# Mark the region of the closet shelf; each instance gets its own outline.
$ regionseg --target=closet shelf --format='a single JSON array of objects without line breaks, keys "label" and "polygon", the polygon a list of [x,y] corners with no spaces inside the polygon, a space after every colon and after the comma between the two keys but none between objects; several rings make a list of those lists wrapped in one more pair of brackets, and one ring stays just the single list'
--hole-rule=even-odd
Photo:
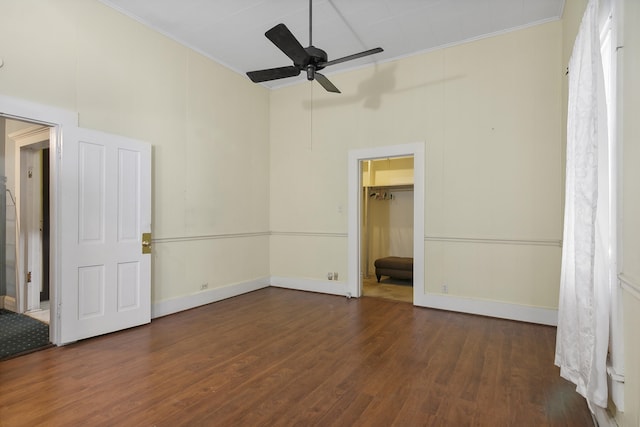
[{"label": "closet shelf", "polygon": [[367,186],[362,186],[368,190],[373,191],[379,190],[384,191],[411,191],[415,188],[413,184],[405,184],[403,185],[383,185]]}]

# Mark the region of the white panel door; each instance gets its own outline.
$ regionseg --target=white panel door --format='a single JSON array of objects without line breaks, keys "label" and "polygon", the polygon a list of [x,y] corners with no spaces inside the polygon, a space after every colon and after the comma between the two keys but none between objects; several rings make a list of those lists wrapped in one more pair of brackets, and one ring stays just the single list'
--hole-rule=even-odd
[{"label": "white panel door", "polygon": [[151,144],[86,129],[64,129],[60,165],[60,182],[61,244],[60,343],[66,343],[144,324],[150,322],[151,305],[150,298],[150,255],[142,253],[142,234],[151,232]]}]

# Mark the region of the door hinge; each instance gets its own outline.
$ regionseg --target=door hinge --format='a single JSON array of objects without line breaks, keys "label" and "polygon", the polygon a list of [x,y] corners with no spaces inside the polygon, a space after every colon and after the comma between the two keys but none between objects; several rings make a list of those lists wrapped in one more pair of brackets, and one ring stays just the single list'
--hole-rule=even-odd
[{"label": "door hinge", "polygon": [[27,283],[30,283],[32,279],[32,274],[30,271],[28,272],[27,273],[26,279]]}]

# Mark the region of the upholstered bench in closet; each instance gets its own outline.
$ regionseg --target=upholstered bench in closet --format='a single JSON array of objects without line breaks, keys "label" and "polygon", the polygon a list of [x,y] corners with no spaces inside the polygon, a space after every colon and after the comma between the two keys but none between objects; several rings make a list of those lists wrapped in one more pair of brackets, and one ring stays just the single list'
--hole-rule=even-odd
[{"label": "upholstered bench in closet", "polygon": [[413,279],[413,258],[409,257],[402,257],[390,256],[377,259],[374,263],[376,273],[377,281],[380,282],[382,276],[387,276],[399,279]]}]

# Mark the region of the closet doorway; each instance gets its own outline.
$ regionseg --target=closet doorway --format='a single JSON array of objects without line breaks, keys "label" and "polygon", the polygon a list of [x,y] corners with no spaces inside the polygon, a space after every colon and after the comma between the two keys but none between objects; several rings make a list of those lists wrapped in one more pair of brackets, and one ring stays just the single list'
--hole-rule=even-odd
[{"label": "closet doorway", "polygon": [[[371,255],[367,256],[368,245],[364,245],[364,231],[363,227],[365,204],[365,195],[372,198],[370,188],[365,193],[365,183],[369,187],[378,186],[381,181],[372,183],[365,180],[363,172],[366,161],[407,158],[413,160],[413,171],[407,170],[403,173],[413,175],[413,209],[407,208],[411,213],[405,212],[412,220],[412,247],[413,265],[410,273],[412,277],[413,305],[422,306],[426,304],[427,296],[425,292],[425,243],[424,239],[425,221],[425,146],[424,142],[350,150],[348,154],[348,192],[349,196],[348,243],[348,277],[347,296],[353,296],[358,297],[363,295],[363,282],[366,273],[365,264],[367,258],[374,262]],[[393,179],[388,187],[398,186],[408,190],[410,182]],[[396,191],[398,199],[411,193]],[[386,172],[381,172],[378,177],[382,179],[385,174],[390,178],[393,174]],[[369,275],[373,274],[375,279],[375,271],[369,266]],[[384,198],[384,191],[380,197]]]},{"label": "closet doorway", "polygon": [[362,295],[413,303],[413,248],[414,160],[413,156],[360,160],[360,169],[362,174],[361,227],[361,247]]}]

